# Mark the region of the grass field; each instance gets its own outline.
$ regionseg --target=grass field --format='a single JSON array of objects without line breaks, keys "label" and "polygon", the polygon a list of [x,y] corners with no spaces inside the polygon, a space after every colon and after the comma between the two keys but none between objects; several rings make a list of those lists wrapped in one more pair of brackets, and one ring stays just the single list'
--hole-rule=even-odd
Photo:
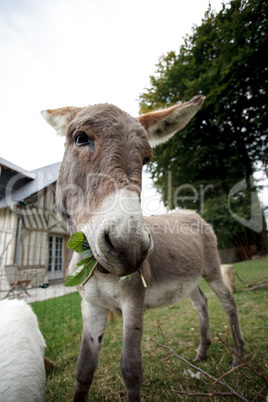
[{"label": "grass field", "polygon": [[[207,393],[225,390],[221,386],[216,386],[207,378],[203,376],[199,379],[192,378],[185,372],[187,365],[169,354],[166,350],[156,346],[152,341],[146,340],[150,337],[163,344],[163,340],[158,327],[159,322],[168,343],[176,353],[190,361],[194,358],[196,349],[199,343],[199,328],[197,315],[189,299],[185,299],[182,303],[145,311],[142,347],[143,353],[144,379],[142,390],[143,401],[203,401],[207,398],[174,395],[174,390],[190,393],[200,392]],[[76,293],[61,297],[31,304],[38,317],[40,328],[46,340],[47,345],[46,356],[56,364],[56,368],[47,375],[46,401],[71,401],[74,389],[76,364],[79,351],[82,327],[80,308],[81,297]],[[247,361],[254,365],[257,372],[267,374],[268,362],[267,289],[245,292],[246,285],[236,278],[235,283],[236,291],[235,296],[246,346],[245,355]],[[115,316],[114,321],[108,325],[104,339],[100,363],[90,393],[90,401],[126,401],[126,392],[120,376],[120,357],[122,345],[122,317]],[[199,367],[217,378],[230,369],[231,355],[222,344],[217,343],[215,339],[215,331],[224,334],[228,321],[215,295],[202,279],[200,285],[208,300],[212,341],[206,361],[199,363]],[[226,377],[226,382],[251,402],[265,383],[247,368],[242,368]],[[243,281],[249,284],[255,284],[268,279],[268,258],[234,264],[235,269]],[[218,401],[220,396],[214,396],[209,400]],[[265,402],[265,396],[263,395],[257,399]],[[229,326],[228,333],[231,339]]]}]

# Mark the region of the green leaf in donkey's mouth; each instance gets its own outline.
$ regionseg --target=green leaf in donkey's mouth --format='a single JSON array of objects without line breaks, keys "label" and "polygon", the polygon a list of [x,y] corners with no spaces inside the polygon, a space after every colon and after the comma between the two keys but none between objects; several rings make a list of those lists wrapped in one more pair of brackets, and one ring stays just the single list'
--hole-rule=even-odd
[{"label": "green leaf in donkey's mouth", "polygon": [[82,255],[83,259],[77,264],[78,268],[73,272],[65,278],[64,285],[69,287],[74,286],[81,284],[85,284],[90,277],[94,274],[97,266],[97,262],[94,257],[88,242],[84,233],[80,231],[81,232],[76,232],[72,235],[67,243],[67,247],[74,250],[78,253]]},{"label": "green leaf in donkey's mouth", "polygon": [[139,271],[140,276],[144,287],[147,288],[147,284],[143,275],[143,274]]},{"label": "green leaf in donkey's mouth", "polygon": [[[73,272],[65,278],[64,285],[69,287],[76,286],[80,284],[84,285],[93,275],[97,268],[97,262],[94,257],[88,242],[84,233],[82,231],[76,232],[72,235],[67,243],[67,247],[74,250],[78,253],[82,255],[83,259],[77,263],[78,268]],[[133,277],[134,273],[124,276],[119,279],[119,283],[123,282],[127,277],[129,281]],[[147,288],[147,284],[143,275],[139,270],[139,273],[144,287]]]},{"label": "green leaf in donkey's mouth", "polygon": [[85,260],[80,261],[78,268],[73,272],[66,277],[64,283],[65,286],[69,287],[76,286],[82,283],[83,283],[92,276],[96,268],[96,261],[93,257],[93,259],[87,259],[90,261],[84,262]]},{"label": "green leaf in donkey's mouth", "polygon": [[[78,253],[82,253],[83,250],[82,245],[85,241],[88,243],[84,234],[81,230],[80,232],[76,232],[73,234],[71,236],[68,242],[67,243],[67,247],[74,250]],[[85,247],[85,244],[84,245]],[[88,246],[89,248],[89,245]]]},{"label": "green leaf in donkey's mouth", "polygon": [[[119,283],[123,282],[126,279],[130,280],[133,277],[134,273],[121,277],[119,280]],[[138,271],[139,273],[144,287],[147,288],[147,284],[143,275],[140,271]]]},{"label": "green leaf in donkey's mouth", "polygon": [[125,276],[123,276],[119,279],[119,283],[123,282],[126,278],[127,279],[129,280],[133,277],[134,273],[130,274]]}]

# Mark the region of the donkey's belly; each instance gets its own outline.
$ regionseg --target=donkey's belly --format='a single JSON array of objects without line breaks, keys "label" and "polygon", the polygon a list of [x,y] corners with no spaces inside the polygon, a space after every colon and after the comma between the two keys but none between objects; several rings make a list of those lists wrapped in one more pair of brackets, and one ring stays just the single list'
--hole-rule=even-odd
[{"label": "donkey's belly", "polygon": [[196,281],[194,280],[189,281],[183,283],[179,282],[170,282],[153,285],[153,286],[148,288],[146,291],[144,304],[145,308],[151,308],[174,303],[178,302],[188,296],[191,292],[197,285],[198,279]]}]

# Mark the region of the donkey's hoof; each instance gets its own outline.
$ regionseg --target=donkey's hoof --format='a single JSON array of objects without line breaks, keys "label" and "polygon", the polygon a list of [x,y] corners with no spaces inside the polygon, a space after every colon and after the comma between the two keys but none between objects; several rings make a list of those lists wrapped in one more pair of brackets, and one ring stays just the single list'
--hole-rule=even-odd
[{"label": "donkey's hoof", "polygon": [[207,356],[203,356],[197,353],[197,354],[194,360],[194,363],[197,363],[203,361],[207,359]]},{"label": "donkey's hoof", "polygon": [[236,367],[243,363],[243,349],[241,354],[241,351],[239,355],[235,355],[233,354],[232,368]]},{"label": "donkey's hoof", "polygon": [[236,367],[243,363],[241,360],[235,360],[237,361],[233,361],[231,367],[232,365],[232,368]]}]

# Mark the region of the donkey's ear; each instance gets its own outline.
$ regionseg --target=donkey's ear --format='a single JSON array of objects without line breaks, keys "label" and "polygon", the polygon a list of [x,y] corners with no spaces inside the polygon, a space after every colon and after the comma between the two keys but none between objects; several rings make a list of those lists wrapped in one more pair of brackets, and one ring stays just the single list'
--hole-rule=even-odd
[{"label": "donkey's ear", "polygon": [[174,135],[178,131],[184,128],[201,107],[206,97],[202,95],[198,95],[191,99],[190,101],[162,110],[148,113],[143,115],[138,118],[139,122],[143,125],[146,130],[148,134],[149,141],[151,146],[154,147],[166,141]]},{"label": "donkey's ear", "polygon": [[67,126],[82,109],[82,108],[67,106],[69,107],[65,107],[56,109],[50,109],[42,111],[41,112],[41,113],[44,118],[56,131],[58,135],[63,136],[67,134]]}]

